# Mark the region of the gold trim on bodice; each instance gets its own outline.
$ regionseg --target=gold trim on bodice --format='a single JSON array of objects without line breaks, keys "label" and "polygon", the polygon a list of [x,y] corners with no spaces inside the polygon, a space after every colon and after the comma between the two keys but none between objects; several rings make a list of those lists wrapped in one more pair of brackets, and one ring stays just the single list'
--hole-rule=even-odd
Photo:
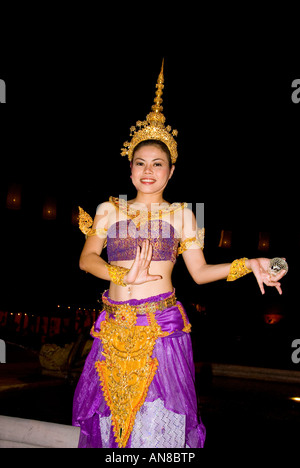
[{"label": "gold trim on bodice", "polygon": [[170,205],[165,208],[148,210],[144,209],[139,209],[135,206],[132,205],[123,199],[110,196],[108,201],[113,204],[118,210],[133,221],[137,228],[146,223],[146,222],[163,219],[163,217],[169,216],[179,210],[183,210],[188,204],[183,202],[181,203],[177,202]]},{"label": "gold trim on bodice", "polygon": [[[181,202],[173,203],[166,207],[149,211],[142,209],[140,210],[133,206],[123,199],[110,196],[108,201],[113,204],[117,210],[128,218],[132,220],[135,225],[138,229],[144,224],[150,221],[160,220],[169,217],[168,221],[170,224],[170,218],[174,213],[187,207],[187,203]],[[79,229],[88,237],[92,236],[97,234],[100,237],[104,238],[104,243],[103,248],[107,247],[107,229],[103,228],[96,229],[92,229],[93,220],[89,214],[84,211],[80,206],[79,209]],[[197,228],[196,236],[181,241],[177,253],[177,255],[181,254],[192,247],[196,247],[204,248],[204,242],[205,228]]]}]

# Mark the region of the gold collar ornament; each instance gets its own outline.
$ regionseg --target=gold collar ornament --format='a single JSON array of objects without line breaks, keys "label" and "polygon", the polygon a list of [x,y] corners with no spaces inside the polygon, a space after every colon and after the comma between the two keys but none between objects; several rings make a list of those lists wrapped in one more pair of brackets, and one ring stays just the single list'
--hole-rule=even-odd
[{"label": "gold collar ornament", "polygon": [[163,72],[164,60],[163,60],[161,69],[156,86],[156,96],[154,100],[154,104],[152,106],[152,111],[146,117],[146,121],[137,121],[135,126],[130,127],[130,135],[132,138],[130,142],[126,141],[121,151],[121,156],[128,156],[129,161],[132,160],[134,148],[141,142],[147,140],[159,140],[166,144],[170,152],[172,164],[174,165],[178,156],[177,147],[177,143],[173,137],[178,135],[178,131],[174,129],[173,131],[169,125],[165,128],[165,117],[162,112],[163,108],[161,104],[163,100],[162,97],[164,85],[164,77]]}]

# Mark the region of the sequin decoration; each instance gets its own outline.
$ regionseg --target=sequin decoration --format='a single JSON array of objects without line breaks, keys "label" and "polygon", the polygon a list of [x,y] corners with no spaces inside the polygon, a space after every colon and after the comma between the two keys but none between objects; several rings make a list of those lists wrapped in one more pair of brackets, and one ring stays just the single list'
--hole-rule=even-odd
[{"label": "sequin decoration", "polygon": [[104,228],[92,229],[93,221],[92,217],[79,206],[79,229],[80,229],[82,233],[86,235],[86,238],[89,237],[93,236],[98,235],[99,237],[104,239],[104,243],[103,248],[107,247],[106,246],[106,242],[107,229]]},{"label": "sequin decoration", "polygon": [[122,267],[106,264],[107,270],[108,268],[110,278],[112,282],[116,284],[121,286],[126,287],[127,285],[124,281],[124,276],[128,273],[129,269]]},{"label": "sequin decoration", "polygon": [[200,247],[203,251],[204,247],[204,241],[205,229],[200,227],[197,231],[197,236],[191,237],[193,238],[188,238],[181,242],[180,241],[180,245],[178,249],[178,254],[181,254],[192,247],[193,246]]},{"label": "sequin decoration", "polygon": [[158,261],[169,260],[175,264],[179,240],[173,226],[165,221],[159,220],[149,221],[138,229],[131,219],[119,221],[114,224],[108,229],[107,236],[107,247],[108,261],[129,260],[134,260],[137,252],[137,246],[141,246],[143,239],[149,239],[153,249],[152,256],[152,261]]},{"label": "sequin decoration", "polygon": [[152,209],[149,211],[144,209],[140,210],[135,206],[126,202],[124,199],[113,197],[109,197],[109,202],[113,204],[118,210],[132,220],[138,229],[142,224],[152,221],[169,217],[174,213],[182,210],[187,207],[187,203],[181,202],[183,203],[176,202],[163,208]]},{"label": "sequin decoration", "polygon": [[104,351],[105,361],[96,361],[95,366],[99,376],[105,399],[111,411],[113,427],[116,441],[119,447],[125,447],[127,443],[133,427],[137,411],[141,408],[145,400],[149,386],[152,381],[158,366],[157,358],[151,358],[156,339],[163,334],[160,327],[150,313],[148,318],[149,326],[136,326],[136,315],[128,304],[118,306],[115,317],[108,317],[102,322],[100,332],[91,331],[92,336],[101,339]]},{"label": "sequin decoration", "polygon": [[252,271],[253,270],[251,270],[247,268],[245,263],[248,259],[244,257],[245,258],[238,259],[233,261],[231,265],[229,274],[227,278],[227,281],[234,281],[246,275]]}]

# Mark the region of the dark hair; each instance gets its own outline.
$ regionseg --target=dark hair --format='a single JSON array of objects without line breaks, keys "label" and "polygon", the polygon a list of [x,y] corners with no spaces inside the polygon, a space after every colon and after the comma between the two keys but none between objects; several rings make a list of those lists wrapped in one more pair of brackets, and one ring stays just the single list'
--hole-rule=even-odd
[{"label": "dark hair", "polygon": [[132,160],[133,160],[135,152],[139,149],[145,146],[151,146],[151,145],[159,147],[167,156],[170,169],[172,166],[171,155],[169,150],[166,144],[160,140],[150,139],[140,142],[134,149],[133,152]]}]

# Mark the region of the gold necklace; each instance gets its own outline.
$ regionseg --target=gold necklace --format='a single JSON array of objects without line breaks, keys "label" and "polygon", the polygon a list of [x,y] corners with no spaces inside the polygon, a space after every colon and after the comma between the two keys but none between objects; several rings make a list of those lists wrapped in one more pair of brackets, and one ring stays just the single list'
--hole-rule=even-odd
[{"label": "gold necklace", "polygon": [[108,200],[129,218],[133,221],[137,228],[138,228],[143,224],[150,221],[159,220],[164,216],[169,215],[180,209],[186,208],[187,204],[185,203],[174,203],[170,204],[167,208],[163,208],[156,210],[142,210],[135,208],[130,204],[123,199],[116,198],[111,196]]}]

